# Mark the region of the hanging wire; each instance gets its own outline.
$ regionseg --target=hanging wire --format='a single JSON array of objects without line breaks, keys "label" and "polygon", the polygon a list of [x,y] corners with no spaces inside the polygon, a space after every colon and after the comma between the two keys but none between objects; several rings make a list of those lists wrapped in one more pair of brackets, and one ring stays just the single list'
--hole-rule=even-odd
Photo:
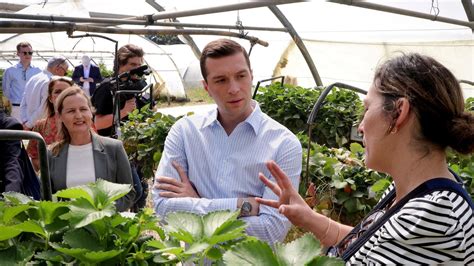
[{"label": "hanging wire", "polygon": [[237,15],[236,26],[239,31],[239,34],[243,36],[245,36],[244,27],[242,22],[240,18],[240,12],[241,11],[237,10]]},{"label": "hanging wire", "polygon": [[[240,10],[237,10],[237,13],[236,26],[239,31],[240,36],[244,37],[245,36],[249,33],[247,32],[246,34],[245,29],[245,28],[241,19],[240,18]],[[250,56],[251,53],[253,48],[257,41],[255,40],[251,40],[250,43],[251,45],[249,49],[248,55]]]},{"label": "hanging wire", "polygon": [[437,18],[440,12],[438,0],[432,0],[430,12],[430,14],[435,16],[433,20],[437,20]]}]

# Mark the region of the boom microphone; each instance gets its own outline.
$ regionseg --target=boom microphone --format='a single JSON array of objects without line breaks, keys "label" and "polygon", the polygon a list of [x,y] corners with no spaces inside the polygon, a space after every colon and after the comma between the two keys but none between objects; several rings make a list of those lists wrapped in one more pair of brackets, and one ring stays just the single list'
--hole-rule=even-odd
[{"label": "boom microphone", "polygon": [[152,72],[151,71],[148,66],[149,65],[144,65],[137,67],[121,74],[117,77],[120,79],[125,77],[129,77],[135,75],[139,76],[148,75]]}]

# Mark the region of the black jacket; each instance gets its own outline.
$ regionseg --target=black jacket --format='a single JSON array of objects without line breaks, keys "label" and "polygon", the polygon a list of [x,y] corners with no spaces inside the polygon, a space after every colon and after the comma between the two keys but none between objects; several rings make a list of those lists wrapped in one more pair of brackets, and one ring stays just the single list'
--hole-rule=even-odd
[{"label": "black jacket", "polygon": [[[102,82],[103,79],[100,73],[100,68],[91,64],[90,66],[89,77],[93,79],[95,81],[94,82],[89,83],[90,87],[89,89],[90,95],[94,95],[93,94],[96,88],[96,84]],[[72,79],[73,79],[75,83],[82,87],[83,83],[84,82],[80,82],[80,78],[85,76],[84,75],[84,67],[81,63],[81,65],[75,67],[74,71],[72,75]]]},{"label": "black jacket", "polygon": [[[20,141],[0,140],[0,181],[1,183],[0,188],[0,192],[13,191],[20,192],[23,179],[23,173],[20,161],[21,148]],[[22,126],[16,119],[6,115],[4,111],[0,110],[0,129],[22,130],[24,128]]]}]

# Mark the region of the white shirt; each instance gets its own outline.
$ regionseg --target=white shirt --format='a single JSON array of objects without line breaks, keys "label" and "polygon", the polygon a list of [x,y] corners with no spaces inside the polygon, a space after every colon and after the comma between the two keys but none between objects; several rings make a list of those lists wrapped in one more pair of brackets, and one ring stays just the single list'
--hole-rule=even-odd
[{"label": "white shirt", "polygon": [[[258,104],[253,100],[254,109],[251,115],[237,126],[229,136],[217,119],[217,109],[213,110],[206,115],[194,115],[182,118],[173,125],[166,139],[163,153],[155,176],[167,176],[180,179],[171,162],[176,161],[184,168],[190,180],[195,186],[201,198],[169,198],[159,197],[159,189],[153,189],[153,196],[155,211],[159,216],[165,217],[168,212],[184,211],[203,214],[219,210],[237,210],[237,198],[258,197],[269,199],[277,199],[276,195],[259,180],[258,175],[261,172],[275,182],[264,162],[274,159],[288,175],[294,187],[298,188],[302,157],[302,147],[296,136],[283,126],[262,112]],[[240,218],[248,223],[247,233],[270,243],[282,241],[290,227],[290,222],[275,209],[264,205],[260,205],[259,215]]]},{"label": "white shirt", "polygon": [[[86,66],[84,64],[83,67],[83,71],[84,73],[83,78],[85,79],[89,78],[90,70],[91,66],[90,64]],[[88,93],[90,86],[89,81],[84,81],[82,86],[85,91],[86,89]]]},{"label": "white shirt", "polygon": [[66,184],[67,188],[87,184],[96,181],[92,147],[92,143],[78,146],[76,145],[69,145],[68,152],[66,174]]},{"label": "white shirt", "polygon": [[38,120],[44,115],[45,111],[45,103],[48,97],[48,85],[53,74],[47,70],[43,70],[43,71],[35,75],[26,83],[24,95],[20,105],[22,122],[26,124],[29,128],[32,128],[37,120]]}]

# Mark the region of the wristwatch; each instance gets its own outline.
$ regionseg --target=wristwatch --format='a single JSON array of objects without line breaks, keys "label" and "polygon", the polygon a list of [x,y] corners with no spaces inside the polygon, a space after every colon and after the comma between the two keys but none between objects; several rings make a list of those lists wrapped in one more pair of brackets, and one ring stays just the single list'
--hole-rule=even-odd
[{"label": "wristwatch", "polygon": [[252,204],[248,201],[244,200],[242,203],[240,212],[240,216],[244,217],[249,216],[252,210]]}]

